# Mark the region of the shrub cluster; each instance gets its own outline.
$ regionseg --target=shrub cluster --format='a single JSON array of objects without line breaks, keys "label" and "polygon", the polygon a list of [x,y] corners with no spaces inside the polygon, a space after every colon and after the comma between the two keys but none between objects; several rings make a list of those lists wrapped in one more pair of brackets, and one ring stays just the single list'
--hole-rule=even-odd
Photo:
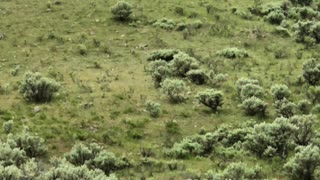
[{"label": "shrub cluster", "polygon": [[176,27],[176,22],[173,20],[165,18],[161,18],[163,19],[158,20],[152,24],[154,25],[152,26],[163,28],[161,29],[172,30]]}]

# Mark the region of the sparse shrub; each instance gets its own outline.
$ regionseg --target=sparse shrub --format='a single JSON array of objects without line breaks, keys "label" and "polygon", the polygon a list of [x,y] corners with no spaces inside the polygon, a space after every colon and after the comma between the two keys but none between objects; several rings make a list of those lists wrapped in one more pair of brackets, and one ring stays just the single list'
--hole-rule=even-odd
[{"label": "sparse shrub", "polygon": [[316,179],[314,176],[316,168],[320,167],[320,151],[319,147],[311,145],[307,145],[309,146],[301,146],[296,148],[296,152],[294,156],[291,158],[289,160],[284,166],[284,167],[287,171],[290,178],[295,179],[304,179],[309,180]]},{"label": "sparse shrub", "polygon": [[32,135],[29,133],[25,131],[22,132],[22,133],[14,135],[10,134],[8,136],[7,142],[10,146],[12,148],[18,148],[26,152],[26,155],[29,157],[38,157],[46,155],[47,152],[47,148],[45,147],[45,143],[43,139],[41,137]]},{"label": "sparse shrub", "polygon": [[267,16],[265,16],[266,20],[272,24],[279,24],[277,25],[281,24],[282,21],[286,18],[283,12],[278,10],[276,11],[271,11],[270,14],[269,12]]},{"label": "sparse shrub", "polygon": [[156,118],[160,116],[161,112],[161,105],[158,103],[150,101],[149,100],[146,104],[146,110],[149,112],[150,116]]},{"label": "sparse shrub", "polygon": [[248,52],[242,49],[239,49],[234,47],[232,48],[227,48],[223,50],[217,52],[217,55],[222,56],[226,58],[232,59],[237,58],[244,58],[249,57],[249,56]]},{"label": "sparse shrub", "polygon": [[188,71],[186,75],[190,81],[198,85],[200,85],[205,84],[208,78],[208,77],[205,72],[201,69],[196,69],[198,70],[192,70]]},{"label": "sparse shrub", "polygon": [[176,121],[172,120],[174,121],[170,121],[166,122],[166,132],[171,135],[180,134],[180,129],[179,125]]},{"label": "sparse shrub", "polygon": [[259,81],[258,80],[246,78],[243,77],[241,78],[236,82],[236,86],[238,94],[240,95],[240,94],[242,90],[245,85],[250,84],[259,85]]},{"label": "sparse shrub", "polygon": [[244,144],[247,149],[259,156],[272,157],[277,155],[282,157],[286,157],[291,146],[290,143],[294,127],[291,124],[288,119],[284,118],[278,118],[272,123],[267,123],[263,122],[254,126],[253,131],[246,136],[246,140]]},{"label": "sparse shrub", "polygon": [[320,84],[320,63],[319,59],[316,59],[315,58],[308,60],[303,66],[303,76],[306,82],[311,85],[315,86]]},{"label": "sparse shrub", "polygon": [[309,144],[311,141],[311,140],[315,135],[314,127],[315,121],[315,117],[312,115],[302,115],[300,116],[294,116],[291,118],[290,119],[290,123],[291,123],[296,127],[295,131],[294,129],[293,138],[296,144],[299,145],[305,146]]},{"label": "sparse shrub", "polygon": [[311,112],[315,114],[319,114],[320,112],[320,104],[316,104],[316,105],[312,107]]},{"label": "sparse shrub", "polygon": [[264,116],[266,114],[267,104],[265,102],[258,98],[254,96],[244,100],[240,106],[243,110],[244,109],[246,114],[249,115],[254,115],[258,114]]},{"label": "sparse shrub", "polygon": [[249,20],[253,19],[253,16],[251,12],[249,11],[243,11],[237,10],[233,13],[240,17],[244,19]]},{"label": "sparse shrub", "polygon": [[54,94],[58,91],[60,86],[55,80],[43,77],[40,73],[35,73],[27,72],[24,77],[20,85],[20,92],[26,100],[34,102],[47,102],[51,101]]},{"label": "sparse shrub", "polygon": [[280,100],[276,100],[274,104],[274,108],[275,107],[277,112],[279,116],[284,116],[282,117],[288,118],[292,117],[295,113],[296,108],[296,104],[287,100],[288,99],[284,99]]},{"label": "sparse shrub", "polygon": [[212,111],[216,111],[217,109],[223,105],[223,96],[222,92],[211,89],[210,89],[200,92],[196,95],[196,99],[202,104],[210,108],[211,108]]},{"label": "sparse shrub", "polygon": [[297,107],[299,111],[303,114],[308,114],[310,112],[311,108],[311,103],[307,100],[301,100],[300,102],[299,100]]},{"label": "sparse shrub", "polygon": [[176,76],[185,77],[188,71],[189,72],[191,70],[198,69],[199,67],[199,62],[194,58],[189,56],[188,54],[181,52],[175,55],[173,61],[170,62],[170,66],[172,70],[172,71]]},{"label": "sparse shrub", "polygon": [[165,18],[163,18],[159,20],[154,23],[153,22],[153,26],[163,28],[161,29],[171,30],[175,28],[176,26],[176,22],[173,20]]},{"label": "sparse shrub", "polygon": [[217,173],[213,171],[209,171],[205,174],[205,178],[209,180],[222,179],[263,179],[262,170],[263,169],[259,166],[253,167],[248,167],[246,164],[242,163],[238,162],[240,163],[232,163],[227,166],[222,172],[218,173]]},{"label": "sparse shrub", "polygon": [[307,97],[311,100],[312,104],[320,103],[320,86],[313,86],[309,87],[309,88],[307,92]]},{"label": "sparse shrub", "polygon": [[244,101],[244,100],[249,98],[252,97],[262,98],[264,95],[264,91],[262,87],[258,85],[254,84],[245,84],[244,86],[243,84],[240,94],[241,100]]},{"label": "sparse shrub", "polygon": [[215,74],[212,70],[210,73],[209,71],[208,80],[210,85],[215,86],[219,86],[223,83],[227,81],[228,75],[226,74]]},{"label": "sparse shrub", "polygon": [[11,120],[8,121],[3,123],[3,126],[4,132],[8,134],[11,133],[11,132],[13,128],[13,121]]},{"label": "sparse shrub", "polygon": [[291,92],[287,86],[283,84],[276,84],[271,87],[271,93],[273,96],[275,100],[283,100],[284,98],[288,99],[290,97],[291,93]]},{"label": "sparse shrub", "polygon": [[163,60],[168,62],[169,61],[173,60],[174,56],[175,55],[179,53],[180,52],[179,50],[171,49],[162,49],[160,50],[152,51],[148,58],[147,59],[148,61]]},{"label": "sparse shrub", "polygon": [[175,13],[181,16],[184,16],[185,15],[184,8],[179,6],[180,7],[175,7],[174,10]]},{"label": "sparse shrub", "polygon": [[119,1],[118,3],[113,6],[112,5],[111,11],[114,17],[119,20],[121,21],[125,21],[129,19],[131,14],[132,14],[132,5],[124,1]]},{"label": "sparse shrub", "polygon": [[176,103],[180,103],[185,101],[188,99],[187,94],[189,89],[186,85],[184,81],[175,79],[165,79],[161,84],[161,92],[169,98],[171,102]]}]

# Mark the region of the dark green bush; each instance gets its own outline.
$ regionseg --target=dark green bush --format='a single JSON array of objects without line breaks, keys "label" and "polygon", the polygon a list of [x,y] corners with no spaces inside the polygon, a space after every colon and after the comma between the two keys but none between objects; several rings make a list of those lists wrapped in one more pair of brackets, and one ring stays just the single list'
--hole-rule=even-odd
[{"label": "dark green bush", "polygon": [[282,21],[286,18],[283,12],[281,11],[271,11],[266,17],[265,15],[266,20],[272,24],[279,24],[277,25],[281,24]]},{"label": "dark green bush", "polygon": [[112,5],[111,11],[114,17],[119,20],[121,21],[125,21],[129,19],[131,14],[132,14],[132,5],[124,1],[119,1],[118,3],[113,6]]},{"label": "dark green bush", "polygon": [[208,77],[204,71],[200,69],[196,69],[198,70],[192,70],[188,71],[186,75],[190,81],[198,85],[200,85],[205,84],[208,79]]},{"label": "dark green bush", "polygon": [[20,88],[20,92],[26,100],[34,102],[47,102],[51,101],[54,95],[59,89],[60,86],[55,80],[43,77],[40,73],[36,73],[28,72],[24,75],[24,79],[21,81]]},{"label": "dark green bush", "polygon": [[290,0],[290,2],[292,2],[294,4],[303,5],[308,6],[312,4],[313,2],[313,0]]},{"label": "dark green bush", "polygon": [[249,57],[249,55],[247,51],[242,49],[239,49],[234,47],[232,48],[227,48],[223,50],[217,52],[217,55],[222,56],[226,58],[232,59],[239,58],[244,58]]},{"label": "dark green bush", "polygon": [[169,61],[173,60],[174,56],[175,55],[179,53],[180,52],[179,50],[171,49],[163,49],[159,50],[156,50],[151,52],[151,53],[147,59],[148,61],[163,60],[168,62]]}]

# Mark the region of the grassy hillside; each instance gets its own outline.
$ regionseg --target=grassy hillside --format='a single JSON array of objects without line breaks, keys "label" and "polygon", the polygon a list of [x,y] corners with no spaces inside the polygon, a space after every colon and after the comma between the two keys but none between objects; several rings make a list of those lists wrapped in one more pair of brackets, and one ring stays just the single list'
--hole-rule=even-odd
[{"label": "grassy hillside", "polygon": [[[112,0],[74,0],[70,1],[16,0],[1,0],[0,5],[0,123],[14,120],[13,134],[21,132],[24,126],[28,127],[29,131],[43,138],[48,149],[48,155],[39,159],[46,163],[52,156],[59,156],[69,151],[73,145],[80,142],[86,144],[94,142],[119,156],[125,156],[132,163],[131,167],[115,172],[120,179],[138,179],[142,177],[149,179],[183,179],[201,176],[209,170],[217,172],[223,169],[231,162],[243,162],[251,166],[260,165],[265,178],[289,179],[283,166],[294,153],[293,149],[287,158],[276,157],[272,158],[261,158],[252,153],[225,153],[223,149],[217,146],[210,155],[203,157],[191,157],[187,159],[175,159],[164,156],[164,151],[186,137],[194,135],[201,131],[212,132],[223,126],[229,129],[242,128],[246,124],[271,123],[278,115],[273,105],[273,98],[269,91],[273,84],[286,84],[292,93],[291,101],[296,103],[307,98],[308,84],[298,82],[303,73],[303,63],[311,57],[319,57],[319,45],[308,46],[297,42],[293,31],[291,37],[284,37],[274,32],[277,26],[269,23],[262,16],[252,15],[249,19],[232,12],[248,12],[248,7],[255,6],[253,0],[213,0],[209,1],[203,0],[186,1],[182,0],[128,0],[133,6],[133,13],[128,21],[116,21],[109,9],[118,1]],[[196,85],[181,77],[190,88],[189,99],[183,104],[173,104],[156,88],[150,75],[146,70],[149,55],[152,51],[160,49],[177,49],[186,53],[198,60],[201,68],[207,71],[211,70],[227,75],[227,81],[217,85]],[[47,77],[54,79],[62,85],[52,102],[44,103],[35,103],[26,101],[19,92],[20,83],[26,71],[38,72]],[[257,79],[265,90],[264,100],[268,105],[266,116],[247,116],[239,106],[240,102],[235,83],[242,77]],[[216,112],[211,112],[207,107],[200,105],[194,97],[198,92],[211,87],[224,93],[224,105]],[[197,28],[188,28],[182,31],[164,29],[151,25],[156,21],[163,18],[171,19],[177,23],[202,24]],[[243,48],[250,54],[248,58],[229,59],[217,55],[216,52],[231,47]],[[162,114],[157,118],[151,118],[145,108],[145,103],[150,100],[161,103]],[[152,154],[151,158],[144,158],[140,152],[150,150]],[[177,163],[177,168],[171,171],[168,167],[169,163]],[[3,142],[8,135],[1,128],[0,132]],[[177,125],[177,129],[170,130],[170,124]],[[272,1],[262,1],[263,5]],[[316,120],[315,129],[320,124]],[[287,20],[293,24],[296,20]]]}]

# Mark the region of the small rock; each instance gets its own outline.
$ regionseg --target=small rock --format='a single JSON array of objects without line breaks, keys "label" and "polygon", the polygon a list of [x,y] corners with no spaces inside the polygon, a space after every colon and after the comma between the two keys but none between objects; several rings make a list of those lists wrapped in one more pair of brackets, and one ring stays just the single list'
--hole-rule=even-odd
[{"label": "small rock", "polygon": [[34,109],[34,113],[37,113],[41,111],[41,107],[39,106],[35,106]]}]

